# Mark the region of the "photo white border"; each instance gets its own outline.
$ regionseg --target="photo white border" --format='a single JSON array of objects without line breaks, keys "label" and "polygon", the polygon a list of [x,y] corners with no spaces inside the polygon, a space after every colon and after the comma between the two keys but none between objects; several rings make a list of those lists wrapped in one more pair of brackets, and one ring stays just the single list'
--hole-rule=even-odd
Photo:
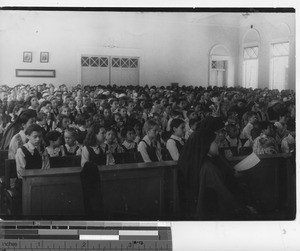
[{"label": "photo white border", "polygon": [[[261,250],[292,250],[300,250],[300,222],[298,216],[295,221],[289,222],[285,221],[261,222],[172,222],[173,251],[177,251],[188,250],[186,251],[199,250]],[[54,1],[54,3],[49,0],[0,0],[0,7],[9,6],[20,7],[25,6],[48,7],[147,7],[228,7],[235,7],[248,8],[249,5],[257,7],[292,7],[296,8],[296,41],[298,41],[300,31],[299,28],[299,12],[300,1],[288,0],[281,0],[271,1],[261,0],[243,1],[239,0],[223,1],[219,0],[203,1],[187,1],[179,0],[174,1],[168,0],[164,1],[152,0],[136,1],[120,0],[105,1],[87,0],[83,1],[63,0]],[[297,186],[297,206],[298,212],[300,207],[299,170],[296,170]],[[296,117],[299,118],[299,94],[297,94],[297,83],[296,85]],[[300,72],[299,63],[296,63],[296,73]],[[296,156],[297,164],[299,159],[299,151],[297,151]],[[296,131],[299,131],[300,124],[296,123]],[[299,48],[296,42],[296,54],[298,54]],[[297,145],[299,142],[299,137],[297,137]]]}]

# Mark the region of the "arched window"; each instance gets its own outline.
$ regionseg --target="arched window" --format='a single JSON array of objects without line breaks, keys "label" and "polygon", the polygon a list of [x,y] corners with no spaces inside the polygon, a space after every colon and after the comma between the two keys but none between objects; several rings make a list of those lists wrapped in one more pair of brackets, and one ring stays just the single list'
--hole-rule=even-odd
[{"label": "arched window", "polygon": [[248,30],[243,40],[243,86],[247,88],[257,88],[258,86],[258,69],[259,49],[260,37],[258,32],[254,29],[249,29],[251,30]]},{"label": "arched window", "polygon": [[229,79],[231,69],[233,68],[231,65],[231,60],[230,58],[228,49],[223,45],[219,44],[220,45],[216,45],[211,49],[210,54],[210,59],[209,63],[210,65],[209,70],[210,68],[209,77],[209,85],[216,86],[226,86],[230,83],[227,82],[234,82]]},{"label": "arched window", "polygon": [[272,41],[270,47],[270,89],[277,89],[279,90],[286,89],[288,85],[288,81],[289,59],[289,40],[290,32],[289,28],[286,24],[282,23],[277,25],[272,34]]}]

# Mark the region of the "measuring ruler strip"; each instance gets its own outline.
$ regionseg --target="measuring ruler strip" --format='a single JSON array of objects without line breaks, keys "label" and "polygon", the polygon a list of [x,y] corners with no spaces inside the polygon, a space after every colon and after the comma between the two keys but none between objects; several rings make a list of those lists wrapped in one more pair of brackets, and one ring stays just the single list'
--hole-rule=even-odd
[{"label": "measuring ruler strip", "polygon": [[90,222],[68,222],[64,221],[32,222],[21,222],[21,225],[16,225],[20,222],[0,222],[0,238],[6,238],[0,241],[0,251],[49,251],[53,251],[57,249],[64,250],[68,249],[68,251],[77,250],[93,251],[98,250],[112,251],[115,250],[161,250],[172,250],[172,245],[171,228],[169,224],[157,222],[127,222],[123,223],[117,222],[93,222],[89,225]]},{"label": "measuring ruler strip", "polygon": [[49,249],[54,250],[58,249],[69,250],[114,250],[143,250],[147,249],[152,250],[172,250],[172,242],[164,240],[154,241],[147,240],[143,241],[132,241],[128,240],[110,241],[72,241],[64,240],[66,241],[50,240],[52,241],[42,240],[39,241],[35,240],[0,240],[0,245],[1,249],[6,251],[11,250],[18,250],[23,249],[28,251],[28,249],[33,250],[42,250]]}]

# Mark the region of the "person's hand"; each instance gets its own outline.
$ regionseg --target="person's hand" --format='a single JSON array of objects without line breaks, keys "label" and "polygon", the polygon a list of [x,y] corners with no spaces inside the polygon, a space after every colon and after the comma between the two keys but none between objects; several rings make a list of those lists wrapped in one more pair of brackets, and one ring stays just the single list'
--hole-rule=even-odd
[{"label": "person's hand", "polygon": [[234,175],[234,177],[238,178],[242,176],[242,173],[239,172],[235,170]]}]

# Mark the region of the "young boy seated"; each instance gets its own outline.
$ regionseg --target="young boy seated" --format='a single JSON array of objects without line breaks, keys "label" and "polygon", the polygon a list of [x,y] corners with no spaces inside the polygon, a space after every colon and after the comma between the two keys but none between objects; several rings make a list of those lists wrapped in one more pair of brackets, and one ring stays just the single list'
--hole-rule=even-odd
[{"label": "young boy seated", "polygon": [[27,141],[27,138],[25,132],[28,127],[32,124],[36,122],[36,112],[32,110],[27,110],[23,112],[22,112],[18,118],[18,122],[20,123],[22,129],[16,134],[11,138],[9,145],[8,159],[14,159],[18,148],[22,147]]},{"label": "young boy seated", "polygon": [[17,150],[16,157],[16,162],[17,172],[18,178],[22,179],[21,170],[28,169],[50,169],[49,157],[46,150],[41,146],[42,138],[42,128],[38,125],[32,124],[25,130],[25,134],[28,140],[22,147]]}]

